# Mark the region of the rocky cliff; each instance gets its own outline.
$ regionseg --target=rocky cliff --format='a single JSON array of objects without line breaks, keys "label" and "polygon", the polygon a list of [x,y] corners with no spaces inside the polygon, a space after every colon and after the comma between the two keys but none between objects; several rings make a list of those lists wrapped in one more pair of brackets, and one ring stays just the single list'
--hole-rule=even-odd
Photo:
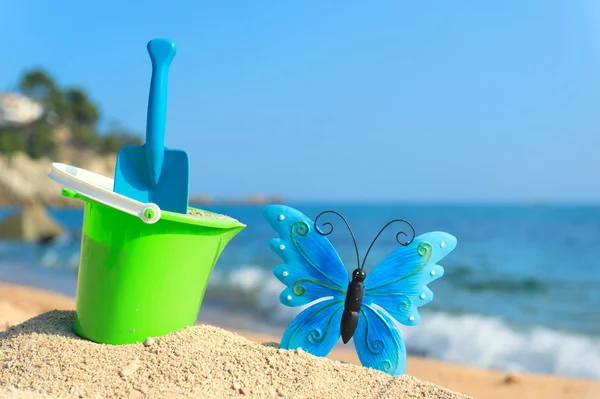
[{"label": "rocky cliff", "polygon": [[[48,178],[53,160],[45,158],[34,160],[22,153],[18,153],[11,156],[0,155],[0,206],[31,204],[41,204],[55,206],[78,206],[80,202],[65,198],[61,195],[62,187]],[[70,155],[68,160],[61,161],[109,177],[113,177],[116,155],[99,156],[84,151]]]}]

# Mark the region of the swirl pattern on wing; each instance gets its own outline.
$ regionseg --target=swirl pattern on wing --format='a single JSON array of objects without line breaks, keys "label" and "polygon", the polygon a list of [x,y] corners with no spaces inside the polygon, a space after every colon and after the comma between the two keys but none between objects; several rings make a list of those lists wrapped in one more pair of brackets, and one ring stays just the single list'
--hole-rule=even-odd
[{"label": "swirl pattern on wing", "polygon": [[361,309],[357,328],[353,337],[356,349],[360,360],[363,366],[373,368],[387,373],[391,375],[399,375],[404,373],[406,360],[405,348],[404,343],[397,329],[392,320],[380,311],[369,305],[363,305]]},{"label": "swirl pattern on wing", "polygon": [[339,256],[327,238],[315,230],[313,222],[305,215],[293,208],[281,205],[271,205],[264,208],[264,214],[273,229],[279,234],[279,238],[272,239],[269,244],[272,250],[282,258],[284,263],[274,267],[274,275],[287,286],[280,295],[280,301],[286,306],[301,306],[325,297],[341,298],[345,295],[349,279],[347,272]]},{"label": "swirl pattern on wing", "polygon": [[433,249],[429,242],[420,242],[417,247],[417,252],[422,259],[419,260],[420,264],[407,274],[395,279],[391,278],[390,281],[384,282],[374,287],[368,287],[368,291],[372,292],[379,291],[378,295],[387,295],[392,293],[381,290],[388,287],[407,279],[414,275],[422,270],[425,265],[430,261]]},{"label": "swirl pattern on wing", "polygon": [[343,310],[343,300],[337,300],[331,299],[315,303],[304,310],[294,318],[286,330],[281,341],[280,347],[284,349],[295,349],[300,348],[316,356],[326,356],[331,350],[341,335],[341,321]]},{"label": "swirl pattern on wing", "polygon": [[388,256],[368,274],[365,283],[365,289],[364,304],[375,304],[381,307],[400,323],[407,325],[417,325],[421,319],[417,308],[433,300],[433,293],[426,285],[442,276],[444,271],[443,267],[435,264],[456,247],[456,238],[449,234],[441,232],[432,232],[416,237],[410,245],[398,248]]}]

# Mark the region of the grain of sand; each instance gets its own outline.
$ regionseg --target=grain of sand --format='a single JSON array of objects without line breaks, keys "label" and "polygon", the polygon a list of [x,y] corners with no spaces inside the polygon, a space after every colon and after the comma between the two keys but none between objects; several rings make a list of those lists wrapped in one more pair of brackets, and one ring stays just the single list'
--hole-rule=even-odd
[{"label": "grain of sand", "polygon": [[409,376],[391,377],[381,372],[310,355],[305,352],[281,350],[275,343],[260,344],[246,339],[234,333],[206,325],[190,327],[168,335],[151,339],[144,343],[117,346],[97,344],[80,338],[72,331],[74,311],[50,311],[0,333],[0,397],[20,399],[35,398],[262,398],[344,398],[437,398],[467,398],[465,396]]}]

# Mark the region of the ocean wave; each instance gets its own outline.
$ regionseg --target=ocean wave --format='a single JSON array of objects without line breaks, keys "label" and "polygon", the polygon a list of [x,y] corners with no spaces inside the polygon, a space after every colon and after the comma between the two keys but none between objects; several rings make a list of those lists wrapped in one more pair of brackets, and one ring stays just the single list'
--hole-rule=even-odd
[{"label": "ocean wave", "polygon": [[400,327],[409,350],[442,360],[476,367],[497,369],[513,372],[528,372],[552,374],[582,378],[600,379],[600,338],[571,334],[539,327],[529,328],[519,328],[508,325],[503,319],[477,315],[451,315],[440,312],[425,314],[419,327]]},{"label": "ocean wave", "polygon": [[487,280],[470,280],[455,281],[454,284],[459,288],[467,291],[476,292],[488,292],[492,291],[506,293],[526,292],[531,293],[541,293],[545,292],[549,289],[542,281],[532,278],[524,278],[519,280],[502,278],[491,278]]},{"label": "ocean wave", "polygon": [[282,283],[277,280],[270,271],[255,265],[246,265],[231,271],[220,269],[215,269],[210,279],[205,296],[205,300],[223,304],[235,310],[253,313],[275,324],[282,325],[288,322],[299,310],[295,308],[289,308],[281,305],[278,299],[280,292],[285,288]]},{"label": "ocean wave", "polygon": [[501,275],[487,275],[485,279],[481,279],[481,272],[477,272],[467,265],[464,264],[445,269],[444,279],[451,282],[456,287],[463,290],[473,292],[489,292],[512,293],[518,292],[537,293],[543,293],[547,291],[549,287],[541,280],[531,277],[517,278],[517,279]]}]

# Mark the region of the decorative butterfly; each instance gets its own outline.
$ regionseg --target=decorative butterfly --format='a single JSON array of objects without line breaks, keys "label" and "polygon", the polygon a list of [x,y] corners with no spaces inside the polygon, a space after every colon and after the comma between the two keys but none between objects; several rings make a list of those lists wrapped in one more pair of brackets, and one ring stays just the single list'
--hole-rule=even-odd
[{"label": "decorative butterfly", "polygon": [[[326,211],[318,215],[314,222],[298,210],[284,205],[270,205],[264,208],[264,215],[279,237],[270,240],[270,248],[280,256],[284,262],[274,268],[274,274],[286,286],[279,298],[282,304],[293,307],[311,304],[292,320],[282,337],[280,347],[284,349],[302,349],[316,356],[326,356],[341,337],[345,344],[353,338],[358,356],[363,366],[379,370],[392,375],[404,374],[406,362],[405,345],[393,320],[408,326],[417,325],[421,319],[417,308],[433,300],[433,293],[426,285],[444,275],[444,268],[436,263],[452,251],[457,243],[455,236],[442,232],[431,232],[415,237],[414,227],[405,220],[397,219],[386,224],[374,238],[361,264],[355,237],[343,216],[333,211]],[[326,236],[333,232],[333,225],[329,222],[322,224],[330,228],[326,234],[317,225],[319,217],[327,213],[332,213],[340,217],[347,226],[355,245],[358,267],[353,271],[351,280],[338,254]],[[409,236],[404,231],[395,235],[400,247],[391,253],[368,274],[364,270],[365,262],[374,243],[385,229],[394,222],[403,222],[410,227],[413,236],[407,241],[402,243],[400,235]]]}]

